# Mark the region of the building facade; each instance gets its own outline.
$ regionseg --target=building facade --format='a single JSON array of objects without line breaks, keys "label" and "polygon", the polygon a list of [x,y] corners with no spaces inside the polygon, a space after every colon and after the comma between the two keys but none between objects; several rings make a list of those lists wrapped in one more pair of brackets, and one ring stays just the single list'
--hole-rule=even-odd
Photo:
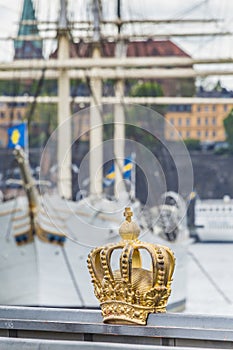
[{"label": "building facade", "polygon": [[[213,103],[208,104],[177,105],[170,105],[165,116],[165,117],[168,122],[165,128],[165,135],[168,140],[177,140],[181,137],[184,139],[197,139],[203,142],[218,142],[225,141],[226,138],[224,124],[224,120],[232,110],[233,104],[227,103],[228,104],[220,103],[217,104]],[[212,98],[225,99],[233,97],[233,91],[227,89],[221,86],[221,82],[217,82],[216,86],[211,90],[206,90],[202,87],[200,87],[195,96],[202,98]]]},{"label": "building facade", "polygon": [[222,104],[207,104],[177,105],[173,105],[169,106],[167,113],[165,115],[166,120],[169,122],[165,127],[165,133],[166,139],[171,140],[177,140],[181,137],[184,139],[197,139],[203,142],[215,142],[224,141],[226,137],[225,132],[223,121],[227,116],[233,107],[233,105],[229,104]]}]

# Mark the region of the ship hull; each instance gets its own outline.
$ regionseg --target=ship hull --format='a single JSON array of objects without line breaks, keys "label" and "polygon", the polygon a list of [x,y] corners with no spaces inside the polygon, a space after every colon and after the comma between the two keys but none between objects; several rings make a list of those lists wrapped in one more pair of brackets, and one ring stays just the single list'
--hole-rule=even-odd
[{"label": "ship hull", "polygon": [[[72,230],[78,233],[81,241],[77,243],[73,240],[68,238],[63,247],[53,244],[41,241],[38,236],[34,236],[34,240],[30,243],[19,246],[17,245],[12,231],[8,235],[9,222],[12,218],[10,215],[0,217],[0,221],[3,233],[0,237],[0,277],[1,283],[4,287],[0,289],[0,304],[5,305],[13,305],[36,306],[59,307],[96,308],[100,306],[94,295],[86,262],[88,254],[92,248],[93,244],[97,243],[90,240],[90,246],[85,239],[88,234],[93,237],[103,234],[103,230],[98,228],[98,224],[90,227],[84,231],[85,223],[81,227],[81,221],[78,223],[70,219],[76,216],[72,215],[68,221],[72,227]],[[177,311],[183,310],[185,306],[186,293],[187,241],[175,243],[167,244],[174,251],[176,258],[176,266],[175,270],[171,296],[169,300],[168,310]],[[166,244],[162,239],[149,232],[143,236],[143,240],[161,244]],[[111,233],[109,237],[105,236],[104,240],[108,243],[113,240],[118,240],[119,238]],[[27,205],[27,201],[21,200],[21,208]]]},{"label": "ship hull", "polygon": [[227,197],[223,199],[213,200],[197,200],[195,207],[195,216],[196,234],[199,241],[208,242],[233,242],[233,220],[232,216],[233,210],[233,200]]}]

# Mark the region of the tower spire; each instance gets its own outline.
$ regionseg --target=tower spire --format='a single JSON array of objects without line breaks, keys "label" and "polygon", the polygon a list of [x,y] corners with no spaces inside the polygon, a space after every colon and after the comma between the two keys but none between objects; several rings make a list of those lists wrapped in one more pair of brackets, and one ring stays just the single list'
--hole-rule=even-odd
[{"label": "tower spire", "polygon": [[[43,57],[42,50],[42,41],[39,35],[38,27],[36,23],[36,19],[35,10],[33,6],[32,0],[24,0],[23,5],[20,22],[18,32],[18,36],[19,38],[14,41],[14,45],[15,51],[14,59],[31,59],[36,58],[38,59]],[[23,40],[19,37],[27,37],[31,36],[36,37],[38,36],[38,40],[34,39],[30,40]],[[25,22],[30,20],[30,23]]]}]

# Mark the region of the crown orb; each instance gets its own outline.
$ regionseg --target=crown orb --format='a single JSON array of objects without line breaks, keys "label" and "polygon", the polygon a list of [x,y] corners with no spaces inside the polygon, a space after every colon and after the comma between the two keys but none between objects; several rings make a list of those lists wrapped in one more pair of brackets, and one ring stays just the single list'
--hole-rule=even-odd
[{"label": "crown orb", "polygon": [[132,212],[130,207],[126,207],[124,212],[125,220],[121,225],[119,229],[119,233],[122,239],[125,240],[134,240],[138,238],[140,233],[140,229],[138,225],[133,221],[132,220],[133,212]]},{"label": "crown orb", "polygon": [[[88,268],[91,276],[95,294],[100,303],[104,322],[115,324],[133,324],[146,325],[148,313],[157,313],[166,312],[166,305],[171,292],[171,286],[172,278],[175,266],[175,258],[172,251],[167,247],[146,242],[141,242],[138,238],[140,231],[139,227],[132,219],[133,214],[130,208],[126,207],[124,212],[125,220],[120,227],[119,232],[122,239],[118,242],[95,248],[89,253],[88,260]],[[151,260],[151,268],[144,268],[142,262],[142,251],[147,251]],[[114,269],[112,265],[111,256],[117,250],[119,257],[119,269]]]}]

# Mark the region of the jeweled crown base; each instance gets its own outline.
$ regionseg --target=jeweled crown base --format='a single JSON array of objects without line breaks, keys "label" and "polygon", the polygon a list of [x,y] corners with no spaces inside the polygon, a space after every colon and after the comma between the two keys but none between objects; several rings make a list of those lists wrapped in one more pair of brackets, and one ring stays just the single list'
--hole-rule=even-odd
[{"label": "jeweled crown base", "polygon": [[104,322],[114,324],[114,323],[121,324],[132,324],[145,325],[147,320],[148,314],[157,312],[161,313],[162,312],[166,312],[165,308],[144,307],[139,305],[134,305],[121,301],[108,301],[101,303],[101,308]]}]

